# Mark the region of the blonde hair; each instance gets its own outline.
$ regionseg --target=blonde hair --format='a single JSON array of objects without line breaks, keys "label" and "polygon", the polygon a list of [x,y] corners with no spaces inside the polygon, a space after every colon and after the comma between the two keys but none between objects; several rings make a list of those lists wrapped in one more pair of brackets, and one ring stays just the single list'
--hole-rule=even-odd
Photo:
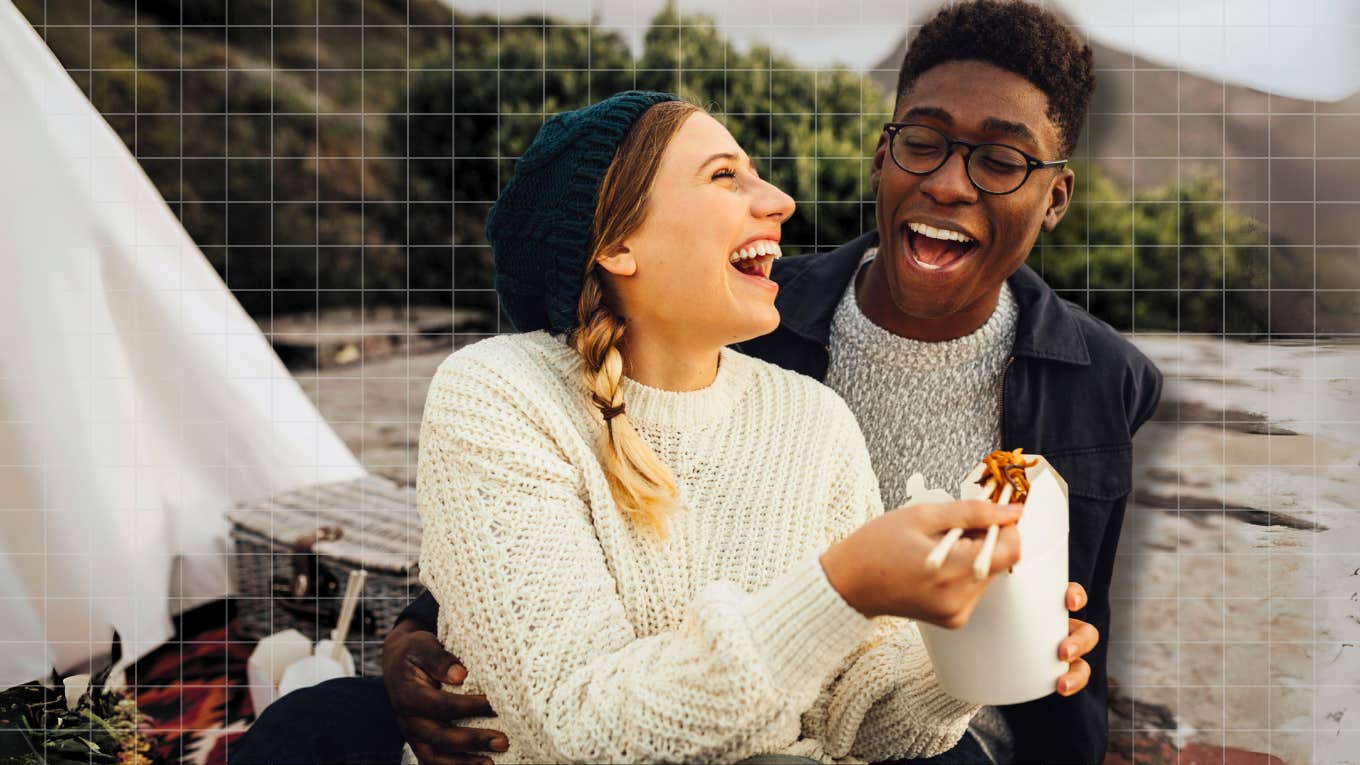
[{"label": "blonde hair", "polygon": [[668,516],[679,508],[675,478],[632,426],[623,409],[622,380],[625,368],[619,346],[626,332],[628,322],[611,308],[597,263],[601,255],[628,238],[644,221],[651,189],[666,146],[685,120],[700,108],[683,101],[667,101],[652,106],[641,115],[620,144],[603,179],[591,227],[590,252],[578,307],[578,323],[569,340],[582,359],[582,376],[593,405],[599,409],[605,425],[596,449],[615,503],[633,520],[665,537]]}]

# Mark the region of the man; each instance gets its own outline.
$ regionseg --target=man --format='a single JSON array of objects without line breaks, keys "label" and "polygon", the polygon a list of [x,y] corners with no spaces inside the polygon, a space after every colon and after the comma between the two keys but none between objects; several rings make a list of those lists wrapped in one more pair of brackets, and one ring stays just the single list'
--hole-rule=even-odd
[{"label": "man", "polygon": [[[1056,227],[1067,210],[1076,178],[1067,165],[1094,88],[1090,50],[1049,13],[1028,4],[980,0],[944,9],[919,31],[902,64],[893,121],[884,129],[871,164],[878,229],[830,253],[776,263],[781,325],[774,333],[744,344],[741,350],[822,380],[843,396],[862,424],[887,507],[903,504],[907,477],[920,471],[931,486],[956,490],[958,481],[985,453],[1000,447],[1044,454],[1067,480],[1070,492],[1069,578],[1085,587],[1090,602],[1074,616],[1108,633],[1110,576],[1131,479],[1132,436],[1155,410],[1162,378],[1150,362],[1109,327],[1062,300],[1023,264],[1040,231]],[[460,684],[466,673],[433,636],[437,607],[428,595],[411,605],[384,645],[385,689],[372,680],[349,685],[351,712],[362,706],[374,737],[398,730],[424,763],[472,763],[508,745],[499,731],[463,729],[447,721],[492,714],[485,698],[442,693],[438,681]],[[1100,762],[1107,734],[1106,638],[1089,657],[1091,680],[1081,693],[981,712],[960,745],[931,762]],[[348,724],[339,722],[332,754],[355,752]],[[372,744],[374,751],[401,745],[396,739]],[[254,762],[245,750],[233,762]]]}]

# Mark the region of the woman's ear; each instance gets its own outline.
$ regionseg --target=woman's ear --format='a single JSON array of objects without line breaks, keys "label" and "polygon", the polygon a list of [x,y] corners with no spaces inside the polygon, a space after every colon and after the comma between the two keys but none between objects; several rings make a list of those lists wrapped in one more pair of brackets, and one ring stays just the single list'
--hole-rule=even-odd
[{"label": "woman's ear", "polygon": [[634,255],[626,245],[620,244],[612,247],[598,257],[597,264],[606,271],[615,276],[631,276],[636,272],[637,264]]}]

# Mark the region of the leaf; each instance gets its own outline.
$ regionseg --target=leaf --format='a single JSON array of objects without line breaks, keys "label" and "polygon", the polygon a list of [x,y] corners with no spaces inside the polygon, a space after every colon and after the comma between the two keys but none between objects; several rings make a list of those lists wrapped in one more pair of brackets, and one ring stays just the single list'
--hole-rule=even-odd
[{"label": "leaf", "polygon": [[115,740],[119,738],[119,732],[113,728],[110,724],[103,719],[87,709],[82,709],[81,712],[84,717],[100,725]]}]

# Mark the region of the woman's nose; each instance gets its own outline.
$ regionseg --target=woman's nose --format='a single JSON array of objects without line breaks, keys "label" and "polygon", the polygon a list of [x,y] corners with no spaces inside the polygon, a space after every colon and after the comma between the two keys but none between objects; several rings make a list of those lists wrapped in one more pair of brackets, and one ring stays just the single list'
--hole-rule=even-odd
[{"label": "woman's nose", "polygon": [[762,190],[753,201],[753,214],[759,218],[772,218],[781,223],[790,218],[795,210],[796,204],[793,198],[769,182],[761,178]]}]

